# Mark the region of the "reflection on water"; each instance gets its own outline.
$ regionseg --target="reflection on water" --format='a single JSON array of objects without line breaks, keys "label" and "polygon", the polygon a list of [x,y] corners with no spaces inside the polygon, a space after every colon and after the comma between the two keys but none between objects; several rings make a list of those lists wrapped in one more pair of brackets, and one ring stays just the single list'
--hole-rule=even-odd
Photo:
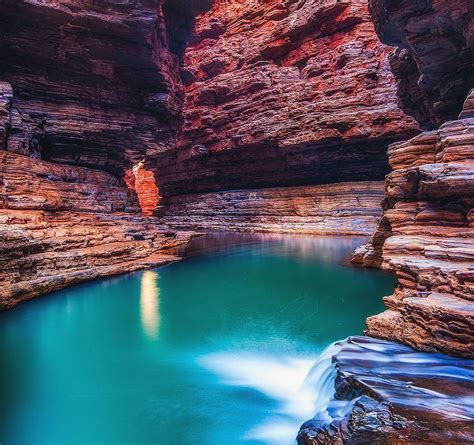
[{"label": "reflection on water", "polygon": [[391,293],[393,278],[377,271],[341,266],[340,261],[356,246],[364,242],[361,238],[332,238],[297,236],[215,235],[195,240],[203,247],[202,254],[162,268],[76,286],[30,302],[0,316],[0,427],[0,441],[5,444],[24,445],[117,445],[121,444],[172,445],[188,440],[193,445],[293,445],[301,422],[325,407],[333,389],[333,369],[327,354],[317,355],[335,341],[363,331],[366,317],[384,309],[380,296]]},{"label": "reflection on water", "polygon": [[195,238],[178,253],[187,257],[199,254],[209,254],[227,249],[231,246],[259,246],[259,250],[266,250],[270,247],[276,253],[282,256],[290,254],[295,255],[302,259],[320,260],[325,262],[348,263],[355,249],[368,241],[368,237],[360,236],[347,236],[343,237],[329,236],[287,235],[255,233],[240,233],[217,232]]},{"label": "reflection on water", "polygon": [[155,271],[145,271],[142,275],[140,289],[140,311],[142,326],[144,331],[149,338],[153,339],[157,338],[160,324],[159,303],[159,297],[160,293],[158,285],[159,274]]}]

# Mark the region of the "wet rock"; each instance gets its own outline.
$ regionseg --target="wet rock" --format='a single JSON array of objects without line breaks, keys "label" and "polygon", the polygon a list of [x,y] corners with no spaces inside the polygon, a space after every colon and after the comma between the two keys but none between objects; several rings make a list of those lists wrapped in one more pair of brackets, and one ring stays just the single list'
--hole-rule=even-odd
[{"label": "wet rock", "polygon": [[352,337],[342,343],[342,347],[333,358],[337,373],[334,399],[329,403],[326,414],[320,413],[313,419],[303,424],[298,435],[298,444],[362,444],[471,443],[474,439],[474,416],[473,393],[474,361],[461,359],[439,354],[420,353],[407,346],[387,341],[364,337]]}]

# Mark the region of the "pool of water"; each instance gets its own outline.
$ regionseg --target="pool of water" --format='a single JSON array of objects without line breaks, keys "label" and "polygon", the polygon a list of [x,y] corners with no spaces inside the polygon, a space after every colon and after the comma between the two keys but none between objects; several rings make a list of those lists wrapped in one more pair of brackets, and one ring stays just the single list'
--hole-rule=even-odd
[{"label": "pool of water", "polygon": [[303,384],[320,351],[335,341],[363,331],[366,317],[384,310],[381,297],[390,294],[395,279],[378,271],[348,267],[343,259],[364,240],[348,238],[273,237],[216,235],[198,240],[185,261],[157,269],[80,285],[28,302],[0,316],[0,441],[2,445],[125,444],[153,445],[202,444],[293,444],[300,423],[313,415],[315,395]]}]

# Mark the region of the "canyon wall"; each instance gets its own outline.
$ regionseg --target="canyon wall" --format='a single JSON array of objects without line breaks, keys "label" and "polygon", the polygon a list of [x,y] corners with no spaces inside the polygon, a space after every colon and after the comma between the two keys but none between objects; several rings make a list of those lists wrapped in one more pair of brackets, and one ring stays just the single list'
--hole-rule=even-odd
[{"label": "canyon wall", "polygon": [[[172,52],[162,0],[134,1],[94,0],[5,0],[0,3],[0,204],[0,309],[9,308],[24,300],[82,281],[157,265],[175,260],[174,248],[188,241],[192,234],[171,231],[155,218],[142,216],[135,193],[139,192],[140,203],[148,214],[156,204],[155,172],[143,166],[156,154],[174,145],[176,132],[182,121],[181,110],[184,93],[178,70],[179,58]],[[131,170],[137,172],[137,178],[127,188],[124,179]],[[187,6],[175,2],[175,9]]]},{"label": "canyon wall", "polygon": [[141,215],[136,197],[129,189],[119,184],[118,180],[108,173],[80,167],[60,165],[5,151],[0,151],[0,310],[8,309],[25,300],[79,282],[163,264],[178,259],[173,253],[176,247],[188,241],[193,234],[189,232],[175,232],[162,225],[158,219]]},{"label": "canyon wall", "polygon": [[[108,171],[137,192],[142,212],[151,216],[162,195],[167,197],[158,211],[162,216],[164,206],[170,204],[167,215],[186,213],[186,218],[168,218],[178,228],[194,227],[203,214],[191,203],[198,193],[274,187],[289,187],[362,181],[361,190],[344,196],[353,200],[347,207],[373,227],[376,187],[366,195],[371,205],[358,205],[357,197],[365,196],[367,185],[381,179],[388,170],[386,150],[389,143],[418,133],[418,124],[396,104],[396,83],[388,64],[389,49],[378,41],[365,1],[254,2],[249,0],[218,1],[150,0],[145,2],[104,0],[100,3],[88,0],[19,1],[6,0],[0,4],[1,49],[0,136],[2,149],[47,161]],[[271,230],[300,231],[303,224],[313,221],[315,234],[325,230],[348,233],[347,213],[334,210],[327,226],[314,222],[329,211],[314,202],[312,220],[300,215],[296,206],[285,206],[289,213],[274,212]],[[232,210],[240,192],[236,192],[226,208],[223,201],[212,203],[211,195],[202,201],[209,204],[208,216],[218,207],[225,217],[203,226],[207,229],[240,226],[253,230],[269,230],[257,213],[267,211],[259,205],[242,215]],[[282,204],[278,190],[274,192],[264,191],[267,209]],[[173,203],[171,196],[192,194],[189,198],[179,198],[181,211]],[[310,205],[306,191],[300,189],[299,199]],[[298,194],[292,188],[284,199],[293,201]],[[356,234],[361,232],[362,224],[353,224]],[[35,45],[30,36],[34,34],[41,45]],[[258,216],[252,229],[251,214]],[[337,195],[339,185],[330,194]],[[342,215],[340,226],[335,222]],[[187,202],[185,213],[181,204]]]},{"label": "canyon wall", "polygon": [[369,318],[367,323],[369,335],[402,341],[422,350],[437,350],[473,358],[474,344],[474,226],[473,222],[474,192],[474,114],[472,109],[474,94],[474,89],[467,99],[461,119],[445,123],[437,130],[423,134],[405,143],[394,144],[390,147],[389,156],[393,171],[386,179],[386,197],[384,201],[384,213],[374,237],[368,247],[358,252],[355,260],[370,266],[380,266],[384,269],[396,272],[398,284],[393,295],[384,299],[389,310],[379,315]]},{"label": "canyon wall", "polygon": [[[388,43],[395,43],[394,37],[401,39],[417,65],[419,73],[418,85],[421,89],[433,123],[443,122],[454,113],[461,113],[458,119],[446,122],[436,130],[424,133],[406,142],[391,145],[388,154],[393,172],[386,178],[386,197],[383,204],[384,214],[370,244],[357,253],[354,260],[369,266],[378,266],[396,273],[399,282],[394,294],[384,300],[388,308],[384,313],[368,319],[368,334],[401,341],[423,350],[444,352],[473,358],[474,344],[474,270],[473,266],[474,148],[474,90],[467,94],[474,83],[472,77],[474,56],[474,5],[469,1],[443,2],[434,1],[398,2],[383,0],[372,0],[371,4],[381,37]],[[467,95],[463,110],[459,100],[462,94]]]},{"label": "canyon wall", "polygon": [[125,170],[145,158],[151,157],[173,145],[176,132],[181,122],[181,110],[184,92],[179,78],[177,57],[170,51],[165,20],[160,0],[137,1],[91,0],[3,0],[0,4],[0,26],[2,33],[0,40],[0,81],[8,82],[12,87],[8,92],[10,107],[9,120],[3,123],[2,149],[51,161],[103,169],[121,177]]},{"label": "canyon wall", "polygon": [[330,235],[370,235],[374,231],[381,212],[380,203],[384,195],[383,182],[349,182],[344,183],[309,186],[271,188],[267,189],[235,190],[189,195],[183,195],[163,198],[158,209],[155,213],[163,223],[175,229],[189,229],[203,231],[238,231]]},{"label": "canyon wall", "polygon": [[274,0],[263,2],[247,0],[215,0],[209,10],[196,18],[195,30],[184,53],[181,73],[186,86],[183,127],[179,134],[177,148],[160,154],[157,159],[157,180],[162,196],[225,190],[322,184],[333,182],[382,180],[388,169],[386,154],[388,144],[418,133],[418,123],[397,105],[396,82],[390,70],[388,55],[391,50],[379,42],[369,15],[366,0],[310,0],[303,2]]}]

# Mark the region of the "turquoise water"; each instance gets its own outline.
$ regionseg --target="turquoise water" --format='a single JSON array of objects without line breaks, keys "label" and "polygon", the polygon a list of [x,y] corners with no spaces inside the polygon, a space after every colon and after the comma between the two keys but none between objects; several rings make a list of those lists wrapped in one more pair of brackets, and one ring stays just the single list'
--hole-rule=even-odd
[{"label": "turquoise water", "polygon": [[[391,293],[394,279],[377,271],[352,268],[340,264],[343,257],[362,241],[357,239],[266,237],[243,238],[246,244],[230,245],[226,237],[200,241],[200,254],[166,267],[76,286],[26,303],[11,311],[0,315],[0,441],[2,445],[131,444],[143,445],[292,443],[300,424],[313,414],[312,397],[304,388],[304,380],[319,352],[332,342],[363,331],[365,318],[384,309],[380,298]],[[202,249],[218,243],[220,249]]]}]

